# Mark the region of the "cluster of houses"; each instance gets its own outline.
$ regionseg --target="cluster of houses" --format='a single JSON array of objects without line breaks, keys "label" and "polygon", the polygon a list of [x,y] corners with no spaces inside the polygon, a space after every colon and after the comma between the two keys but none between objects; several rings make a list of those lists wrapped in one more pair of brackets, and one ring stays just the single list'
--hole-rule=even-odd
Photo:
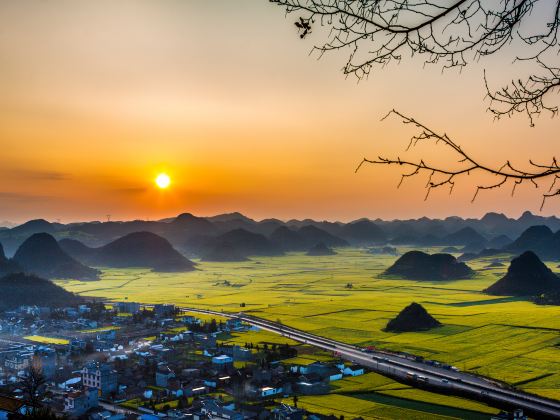
[{"label": "cluster of houses", "polygon": [[137,302],[117,302],[99,314],[99,304],[94,311],[87,305],[57,310],[55,316],[46,308],[24,307],[6,314],[0,322],[4,339],[0,343],[0,415],[29,409],[23,380],[31,369],[39,370],[44,380],[41,405],[71,418],[116,420],[128,418],[257,419],[263,418],[292,419],[313,418],[311,414],[297,408],[297,403],[286,405],[275,401],[296,396],[328,393],[331,383],[344,377],[364,374],[363,368],[346,364],[317,362],[304,365],[289,363],[289,359],[297,355],[297,350],[287,345],[262,346],[227,344],[222,341],[231,331],[241,332],[253,328],[236,319],[219,322],[203,322],[196,317],[180,313],[173,305],[155,305],[147,310]]}]

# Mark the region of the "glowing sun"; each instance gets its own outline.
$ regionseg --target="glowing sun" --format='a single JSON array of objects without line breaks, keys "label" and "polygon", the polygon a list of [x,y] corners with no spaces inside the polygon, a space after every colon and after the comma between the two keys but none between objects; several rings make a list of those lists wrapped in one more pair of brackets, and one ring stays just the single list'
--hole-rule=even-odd
[{"label": "glowing sun", "polygon": [[161,173],[155,178],[155,182],[158,188],[163,189],[164,189],[168,188],[171,182],[171,181],[170,177],[166,174],[165,173]]}]

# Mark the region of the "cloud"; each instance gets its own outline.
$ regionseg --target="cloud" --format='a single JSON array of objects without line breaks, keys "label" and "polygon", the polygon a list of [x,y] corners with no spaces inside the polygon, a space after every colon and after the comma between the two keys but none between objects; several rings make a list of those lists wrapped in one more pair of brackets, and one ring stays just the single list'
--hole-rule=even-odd
[{"label": "cloud", "polygon": [[126,187],[124,188],[120,188],[114,189],[115,192],[123,194],[128,194],[132,195],[139,194],[146,192],[148,189],[145,187]]},{"label": "cloud", "polygon": [[19,179],[23,179],[39,181],[63,181],[71,179],[71,174],[57,171],[30,170],[24,169],[15,170],[9,171],[11,175]]},{"label": "cloud", "polygon": [[12,192],[8,192],[0,191],[0,200],[11,201],[42,201],[49,200],[57,198],[56,197],[50,196],[41,195],[25,194]]}]

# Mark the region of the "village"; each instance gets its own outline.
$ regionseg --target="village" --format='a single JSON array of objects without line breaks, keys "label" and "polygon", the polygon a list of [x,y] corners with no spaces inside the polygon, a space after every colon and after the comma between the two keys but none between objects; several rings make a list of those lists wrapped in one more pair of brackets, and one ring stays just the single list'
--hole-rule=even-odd
[{"label": "village", "polygon": [[[365,373],[363,368],[338,359],[335,355],[319,355],[318,360],[305,363],[297,363],[298,347],[293,342],[279,343],[253,342],[258,328],[245,324],[238,319],[201,319],[183,312],[173,305],[161,304],[149,307],[126,301],[109,304],[92,301],[78,306],[59,309],[31,306],[25,306],[5,313],[0,322],[0,419],[17,413],[24,414],[39,405],[52,413],[72,418],[99,420],[175,418],[274,419],[310,419],[339,418],[298,408],[298,396],[328,394],[332,382],[348,376],[359,376]],[[246,334],[247,342],[228,342],[233,333],[239,338]]]}]

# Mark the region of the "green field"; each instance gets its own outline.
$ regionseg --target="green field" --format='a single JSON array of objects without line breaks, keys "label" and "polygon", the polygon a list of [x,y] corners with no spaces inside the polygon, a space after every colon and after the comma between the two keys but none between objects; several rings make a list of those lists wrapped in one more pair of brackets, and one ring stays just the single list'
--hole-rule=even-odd
[{"label": "green field", "polygon": [[30,335],[32,336],[28,336],[22,337],[27,340],[43,344],[64,345],[65,345],[69,344],[69,340],[60,338],[51,337],[35,335]]},{"label": "green field", "polygon": [[[485,269],[491,259],[468,263],[479,272],[474,279],[443,282],[421,282],[379,278],[382,273],[396,258],[370,255],[359,249],[346,249],[331,257],[311,257],[300,254],[268,258],[254,258],[250,261],[238,263],[199,263],[197,271],[178,274],[154,273],[144,269],[105,270],[99,282],[59,281],[66,289],[85,295],[150,303],[163,302],[228,311],[239,311],[241,302],[245,304],[243,310],[314,333],[346,342],[406,351],[452,364],[462,369],[475,372],[509,382],[529,391],[560,400],[560,306],[538,306],[525,300],[489,296],[479,292],[501,277],[507,268]],[[412,301],[420,303],[445,326],[428,332],[395,334],[382,331],[388,320]],[[347,283],[353,283],[353,289],[344,288]],[[251,341],[246,337],[239,337],[240,342]],[[224,287],[224,280],[232,284]]]},{"label": "green field", "polygon": [[117,330],[121,328],[117,326],[106,326],[108,327],[104,327],[89,329],[78,331],[86,334],[100,332],[106,332],[108,331]]}]

